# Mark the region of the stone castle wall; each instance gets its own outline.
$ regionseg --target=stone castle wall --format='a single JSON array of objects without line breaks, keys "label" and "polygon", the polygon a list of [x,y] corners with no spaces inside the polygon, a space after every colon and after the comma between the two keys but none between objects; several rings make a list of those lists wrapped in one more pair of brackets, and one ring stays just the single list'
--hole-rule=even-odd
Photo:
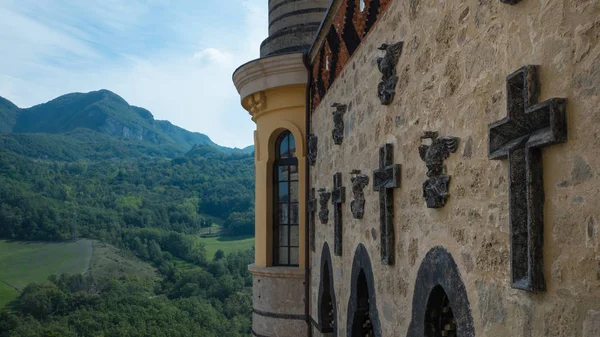
[{"label": "stone castle wall", "polygon": [[[414,299],[417,276],[422,262],[434,247],[441,246],[451,255],[464,285],[476,336],[573,336],[594,337],[600,335],[600,32],[600,2],[593,0],[524,0],[513,7],[495,0],[444,1],[426,0],[395,0],[363,41],[312,114],[311,132],[318,137],[317,160],[310,173],[311,188],[333,190],[333,174],[340,171],[346,191],[343,213],[342,256],[334,256],[334,209],[329,201],[329,222],[323,226],[317,217],[315,250],[311,258],[311,317],[317,321],[322,246],[327,242],[331,250],[338,336],[346,336],[353,263],[358,245],[364,244],[372,266],[377,310],[383,336],[408,336],[416,303],[427,300]],[[549,146],[542,150],[545,197],[543,241],[543,269],[546,291],[530,292],[511,288],[510,258],[509,171],[508,160],[489,160],[488,155],[489,124],[507,116],[506,78],[509,74],[526,65],[539,65],[540,102],[555,97],[566,98],[568,137],[565,143]],[[437,131],[439,135],[460,137],[458,150],[443,161],[450,176],[449,197],[443,209],[427,208],[421,193],[428,169],[419,154],[420,138],[425,131]],[[393,163],[401,165],[401,184],[394,191],[395,264],[381,264],[379,193],[373,190],[373,171],[379,167],[379,147],[386,143],[394,144]],[[381,105],[376,88],[382,76],[377,67],[377,58],[385,55],[378,48],[382,43],[405,42],[396,70],[399,77],[395,98],[389,106]],[[364,189],[366,203],[364,219],[354,219],[349,206],[353,198],[349,173],[357,168],[370,177],[369,185]],[[342,145],[335,145],[332,136],[334,103],[347,104]]]}]

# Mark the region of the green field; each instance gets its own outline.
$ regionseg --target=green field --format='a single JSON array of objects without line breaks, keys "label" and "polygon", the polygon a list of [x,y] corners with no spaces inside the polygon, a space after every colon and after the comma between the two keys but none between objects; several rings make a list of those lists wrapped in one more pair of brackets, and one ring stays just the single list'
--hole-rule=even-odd
[{"label": "green field", "polygon": [[140,260],[130,252],[120,250],[110,245],[90,240],[80,240],[76,242],[61,243],[21,242],[4,241],[0,240],[0,309],[17,297],[21,289],[31,282],[44,282],[52,274],[63,274],[92,273],[95,278],[108,277],[112,278],[129,277],[135,277],[152,282],[157,278],[156,270],[147,263]]},{"label": "green field", "polygon": [[62,243],[18,242],[0,241],[0,284],[0,308],[18,296],[17,289],[21,290],[28,284],[32,282],[43,282],[52,274],[58,274],[67,273],[71,274],[82,273],[88,270],[93,251],[91,240],[80,240],[76,242]]},{"label": "green field", "polygon": [[206,255],[208,259],[212,259],[216,251],[220,249],[223,250],[226,254],[228,253],[250,249],[254,246],[255,241],[253,236],[217,236],[219,237],[198,238],[200,243],[204,244],[206,251]]}]

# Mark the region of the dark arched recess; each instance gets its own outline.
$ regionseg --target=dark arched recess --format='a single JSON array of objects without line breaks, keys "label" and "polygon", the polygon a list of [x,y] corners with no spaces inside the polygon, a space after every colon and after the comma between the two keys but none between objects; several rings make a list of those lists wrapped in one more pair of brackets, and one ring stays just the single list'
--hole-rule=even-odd
[{"label": "dark arched recess", "polygon": [[406,337],[422,337],[427,335],[425,332],[426,313],[428,310],[428,304],[436,303],[438,300],[429,296],[447,295],[452,313],[456,322],[456,335],[462,337],[475,337],[472,317],[468,298],[465,286],[460,275],[458,268],[451,254],[444,248],[440,246],[436,246],[429,251],[423,260],[420,266],[415,283],[415,287],[412,304],[412,317],[408,332]]},{"label": "dark arched recess", "polygon": [[[320,277],[318,299],[318,328],[321,333],[329,333],[333,332],[335,337],[337,335],[337,311],[335,294],[332,263],[331,259],[330,250],[327,242],[325,242],[321,254]],[[331,326],[330,312],[333,312],[333,326]]]},{"label": "dark arched recess", "polygon": [[367,315],[372,327],[373,337],[382,337],[380,322],[377,309],[375,287],[372,268],[369,256],[366,247],[360,243],[355,252],[352,266],[350,296],[348,304],[347,319],[347,337],[353,337],[364,336],[359,329],[363,324],[363,318]]}]

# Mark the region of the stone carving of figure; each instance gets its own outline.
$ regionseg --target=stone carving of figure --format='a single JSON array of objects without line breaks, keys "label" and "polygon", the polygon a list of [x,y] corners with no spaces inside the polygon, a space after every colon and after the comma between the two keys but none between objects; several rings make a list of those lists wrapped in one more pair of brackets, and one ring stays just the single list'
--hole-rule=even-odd
[{"label": "stone carving of figure", "polygon": [[385,51],[384,57],[379,57],[377,60],[378,69],[382,74],[382,79],[378,86],[378,95],[382,105],[389,105],[393,101],[395,94],[395,89],[399,78],[397,77],[396,66],[403,50],[403,41],[391,45],[383,44],[377,49]]},{"label": "stone carving of figure", "polygon": [[335,103],[331,106],[337,109],[332,112],[333,117],[334,127],[332,131],[332,136],[335,144],[340,145],[344,137],[344,122],[343,118],[347,108],[347,106],[339,103]]},{"label": "stone carving of figure", "polygon": [[428,169],[427,175],[428,179],[423,184],[423,195],[427,203],[428,208],[440,208],[444,206],[448,195],[448,185],[450,178],[446,173],[446,167],[443,162],[448,157],[450,153],[455,153],[458,147],[459,138],[455,137],[438,137],[437,132],[426,132],[420,139],[431,139],[431,145],[419,145],[419,152],[421,159],[425,162]]}]

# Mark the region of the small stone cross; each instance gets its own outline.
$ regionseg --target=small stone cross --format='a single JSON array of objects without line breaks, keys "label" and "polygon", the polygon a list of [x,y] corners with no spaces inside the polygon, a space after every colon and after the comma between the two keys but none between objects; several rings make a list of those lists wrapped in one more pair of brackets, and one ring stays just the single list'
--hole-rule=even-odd
[{"label": "small stone cross", "polygon": [[309,214],[309,218],[310,240],[310,247],[312,251],[316,251],[315,236],[316,229],[315,226],[315,216],[317,209],[317,203],[315,187],[310,190],[308,205],[307,205]]},{"label": "small stone cross", "polygon": [[530,291],[545,291],[545,284],[543,269],[543,231],[544,196],[541,148],[566,141],[567,137],[566,112],[566,100],[562,98],[553,98],[538,104],[539,88],[537,66],[525,66],[507,77],[507,117],[489,125],[489,159],[503,159],[509,157],[509,188],[511,263],[511,278],[512,287]]},{"label": "small stone cross", "polygon": [[393,189],[400,186],[400,164],[393,164],[393,144],[386,144],[380,147],[379,152],[379,168],[373,172],[374,190],[379,192],[380,218],[381,259],[383,264],[389,265],[393,265],[395,257],[394,250],[395,246],[394,223],[394,212]]},{"label": "small stone cross", "polygon": [[333,178],[334,182],[334,186],[332,192],[332,202],[334,210],[334,255],[338,256],[342,256],[342,236],[343,234],[342,229],[343,223],[342,214],[342,205],[345,201],[345,187],[342,186],[342,174],[339,172],[334,174]]}]

